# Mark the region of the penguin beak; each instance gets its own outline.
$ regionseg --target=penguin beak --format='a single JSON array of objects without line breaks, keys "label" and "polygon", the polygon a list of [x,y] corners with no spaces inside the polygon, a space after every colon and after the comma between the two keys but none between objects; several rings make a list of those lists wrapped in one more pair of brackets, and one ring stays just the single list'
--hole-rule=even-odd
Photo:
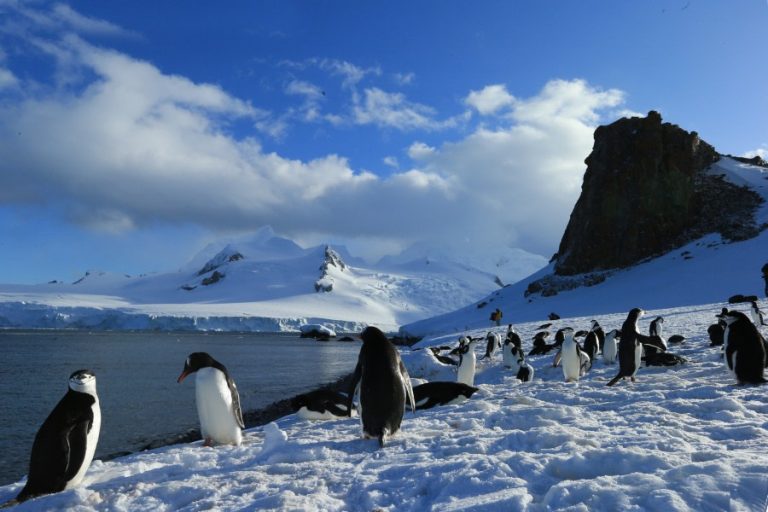
[{"label": "penguin beak", "polygon": [[191,373],[185,368],[180,375],[177,380],[177,383],[180,383]]}]

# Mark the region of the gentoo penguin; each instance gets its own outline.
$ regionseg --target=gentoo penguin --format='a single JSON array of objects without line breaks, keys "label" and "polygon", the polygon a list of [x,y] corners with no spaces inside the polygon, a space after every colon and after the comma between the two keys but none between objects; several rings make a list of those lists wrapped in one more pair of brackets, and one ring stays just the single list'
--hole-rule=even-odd
[{"label": "gentoo penguin", "polygon": [[474,381],[476,366],[476,357],[474,349],[474,345],[480,339],[474,339],[467,337],[467,340],[463,345],[460,357],[457,373],[457,382],[463,383],[470,386],[474,386]]},{"label": "gentoo penguin", "polygon": [[[413,388],[413,394],[416,405],[416,409],[420,410],[427,409],[440,405],[448,405],[462,402],[471,397],[479,389],[459,382],[430,382],[418,385]],[[407,401],[409,406],[411,401]]]},{"label": "gentoo penguin", "polygon": [[757,305],[756,301],[751,301],[751,307],[750,311],[754,324],[759,328],[767,325],[764,320],[764,316],[762,312]]},{"label": "gentoo penguin", "polygon": [[739,385],[747,383],[756,384],[766,382],[763,373],[765,365],[766,351],[763,340],[756,327],[745,314],[732,310],[722,317],[727,325],[724,342],[725,348],[725,358],[726,366],[735,377]]},{"label": "gentoo penguin", "polygon": [[37,432],[32,448],[27,483],[15,499],[19,502],[41,495],[59,492],[79,485],[91,463],[97,446],[100,431],[101,419],[99,401],[96,391],[96,377],[91,371],[83,369],[72,373],[69,379],[69,389],[52,411]]},{"label": "gentoo penguin", "polygon": [[606,334],[605,340],[603,348],[603,360],[605,364],[612,364],[616,362],[617,356],[617,339],[619,336],[619,332],[616,328]]},{"label": "gentoo penguin", "polygon": [[574,340],[572,328],[567,327],[560,330],[558,333],[562,332],[563,336],[563,342],[560,354],[564,377],[566,382],[577,382],[581,376],[587,373],[582,364],[584,356],[588,358],[587,354],[583,353],[578,343]]},{"label": "gentoo penguin", "polygon": [[311,420],[327,420],[350,416],[350,412],[347,408],[347,396],[341,393],[327,389],[321,389],[296,396],[291,401],[292,408],[300,418]]},{"label": "gentoo penguin", "polygon": [[650,337],[642,335],[638,332],[637,325],[638,320],[645,312],[639,308],[633,308],[629,313],[627,318],[622,326],[618,351],[619,367],[619,372],[607,385],[612,386],[621,379],[628,377],[634,382],[636,373],[640,366],[643,350],[643,345],[652,346],[664,351],[665,348],[658,337]]},{"label": "gentoo penguin", "polygon": [[491,331],[487,333],[486,339],[487,343],[486,347],[486,351],[484,355],[479,359],[492,359],[496,349],[501,347],[501,340],[499,334]]},{"label": "gentoo penguin", "polygon": [[415,413],[415,402],[410,378],[397,350],[381,330],[370,325],[361,332],[363,343],[358,356],[358,361],[351,380],[347,405],[351,416],[352,398],[358,383],[360,384],[360,403],[362,428],[364,437],[378,439],[379,445],[383,447],[387,438],[395,434],[399,429],[403,418],[407,396],[412,409]]},{"label": "gentoo penguin", "polygon": [[224,366],[205,352],[196,352],[189,355],[185,362],[184,367],[176,382],[181,383],[190,373],[196,373],[195,387],[196,395],[196,403],[204,446],[212,446],[216,444],[225,444],[240,445],[242,440],[242,431],[244,425],[238,391],[234,381]]}]

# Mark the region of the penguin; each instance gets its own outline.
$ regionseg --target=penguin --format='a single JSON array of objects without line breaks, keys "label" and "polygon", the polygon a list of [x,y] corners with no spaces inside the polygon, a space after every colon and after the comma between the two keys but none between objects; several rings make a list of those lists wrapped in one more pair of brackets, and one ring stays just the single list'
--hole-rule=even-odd
[{"label": "penguin", "polygon": [[584,351],[590,358],[590,360],[595,360],[599,351],[599,340],[597,334],[594,330],[590,330],[587,334],[584,343]]},{"label": "penguin", "polygon": [[460,358],[457,373],[457,382],[463,383],[470,386],[474,386],[474,381],[476,366],[476,357],[474,349],[474,345],[480,339],[473,339],[467,337],[467,341],[463,344],[462,352],[460,354]]},{"label": "penguin", "polygon": [[341,393],[327,389],[321,389],[296,396],[291,400],[291,406],[300,418],[310,420],[327,420],[336,419],[349,416],[349,411],[347,409],[347,396]]},{"label": "penguin", "polygon": [[443,347],[429,347],[429,349],[432,353],[436,360],[444,364],[456,366],[458,365],[458,362],[454,359],[448,356],[441,355],[440,352]]},{"label": "penguin", "polygon": [[86,369],[81,369],[70,374],[67,392],[54,408],[37,432],[32,447],[27,482],[16,498],[17,503],[42,495],[54,493],[73,488],[80,484],[93,459],[100,433],[101,415],[99,400],[96,391],[96,379],[94,373]]},{"label": "penguin", "polygon": [[503,364],[505,367],[517,372],[518,368],[518,357],[514,354],[517,352],[521,352],[521,341],[519,335],[513,331],[507,333],[507,336],[502,347],[502,356]]},{"label": "penguin", "polygon": [[540,325],[537,329],[539,331],[547,329],[552,326],[552,322],[551,322]]},{"label": "penguin", "polygon": [[588,355],[582,351],[578,343],[574,340],[572,328],[566,327],[557,332],[563,334],[563,341],[560,354],[565,382],[578,382],[579,378],[585,374],[586,372],[583,362],[585,356],[588,360]]},{"label": "penguin", "polygon": [[491,331],[487,334],[486,338],[487,342],[485,355],[479,359],[492,359],[496,349],[501,347],[501,341],[500,336],[496,333]]},{"label": "penguin", "polygon": [[242,430],[244,425],[238,391],[235,383],[225,367],[206,352],[196,352],[190,354],[186,360],[183,370],[176,381],[180,384],[189,374],[196,373],[195,387],[196,403],[204,446],[212,446],[216,444],[228,444],[239,446],[242,441]]},{"label": "penguin", "polygon": [[707,330],[710,340],[710,346],[722,346],[723,342],[724,332],[725,328],[721,322],[709,325]]},{"label": "penguin", "polygon": [[750,311],[754,324],[759,328],[763,326],[768,326],[764,320],[764,316],[762,312],[757,305],[756,301],[751,301],[751,307]]},{"label": "penguin", "polygon": [[466,343],[468,342],[468,338],[465,336],[461,336],[459,339],[459,345],[455,348],[452,349],[449,353],[450,356],[460,356],[463,350]]},{"label": "penguin", "polygon": [[348,415],[351,416],[352,398],[359,382],[360,388],[360,413],[363,435],[366,439],[370,438],[377,439],[380,447],[384,446],[386,440],[400,429],[405,410],[406,396],[410,402],[412,411],[415,412],[415,401],[410,378],[397,350],[381,330],[370,325],[361,332],[363,343],[358,356],[358,361],[351,380],[347,403]]},{"label": "penguin", "polygon": [[616,362],[617,356],[617,339],[619,336],[619,332],[616,328],[606,334],[605,341],[603,347],[603,360],[605,364],[612,364]]},{"label": "penguin", "polygon": [[722,317],[727,325],[724,342],[725,350],[725,360],[727,368],[735,377],[738,385],[747,384],[759,384],[767,382],[763,375],[766,357],[766,349],[762,338],[756,327],[745,314],[731,309]]},{"label": "penguin", "polygon": [[[664,351],[668,347],[662,333],[664,318],[658,315],[651,323],[649,327],[649,335],[656,338],[664,345]],[[646,364],[653,364],[660,350],[653,346],[645,346],[645,356]]]},{"label": "penguin", "polygon": [[[478,388],[458,382],[439,382],[430,382],[418,385],[413,388],[413,394],[415,401],[417,410],[429,409],[438,405],[447,405],[460,403],[470,398],[474,393],[478,391]],[[407,401],[409,406],[411,401]]]},{"label": "penguin", "polygon": [[667,340],[668,343],[681,343],[685,341],[685,337],[681,335],[671,335]]},{"label": "penguin", "polygon": [[640,367],[643,350],[643,345],[655,347],[661,350],[666,350],[659,337],[651,337],[642,335],[638,332],[637,325],[639,318],[643,316],[644,312],[641,308],[633,308],[628,314],[627,318],[622,326],[618,351],[618,356],[620,369],[618,373],[607,385],[612,386],[623,378],[629,377],[634,383],[636,373]]},{"label": "penguin", "polygon": [[598,341],[599,352],[602,352],[604,346],[605,338],[605,333],[603,329],[597,321],[593,319],[591,322],[591,331],[595,333],[597,337]]},{"label": "penguin", "polygon": [[519,369],[515,378],[524,382],[529,382],[533,380],[534,374],[534,369],[524,358],[518,359]]},{"label": "penguin", "polygon": [[533,347],[528,354],[529,356],[545,354],[551,350],[555,345],[548,345],[545,340],[550,335],[550,331],[543,331],[535,334],[533,338]]}]

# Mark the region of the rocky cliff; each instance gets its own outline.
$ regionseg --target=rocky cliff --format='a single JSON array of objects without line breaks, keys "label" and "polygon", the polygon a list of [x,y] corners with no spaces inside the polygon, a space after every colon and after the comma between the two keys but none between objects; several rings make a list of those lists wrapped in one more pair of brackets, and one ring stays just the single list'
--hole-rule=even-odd
[{"label": "rocky cliff", "polygon": [[754,223],[754,212],[762,199],[749,189],[736,186],[706,171],[720,157],[713,147],[700,139],[696,132],[688,132],[673,124],[665,123],[657,112],[652,111],[644,118],[625,118],[595,130],[593,150],[586,160],[587,167],[580,197],[575,206],[555,257],[555,274],[565,276],[629,266],[646,258],[667,252],[707,233],[720,232],[725,240],[740,240],[754,237],[761,228]]}]

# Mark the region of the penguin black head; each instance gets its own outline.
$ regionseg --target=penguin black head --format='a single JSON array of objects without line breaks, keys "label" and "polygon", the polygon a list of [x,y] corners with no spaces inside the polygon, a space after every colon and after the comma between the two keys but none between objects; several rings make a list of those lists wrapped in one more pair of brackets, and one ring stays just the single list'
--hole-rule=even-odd
[{"label": "penguin black head", "polygon": [[641,308],[633,308],[628,314],[628,319],[631,318],[638,319],[644,315],[645,311]]},{"label": "penguin black head", "polygon": [[558,344],[562,344],[566,337],[573,337],[574,329],[570,327],[564,327],[557,331],[555,338],[555,342]]},{"label": "penguin black head", "polygon": [[69,388],[74,391],[83,392],[87,388],[89,388],[95,385],[96,378],[94,373],[87,369],[81,369],[72,373],[69,378]]},{"label": "penguin black head", "polygon": [[386,336],[380,329],[370,326],[365,328],[362,332],[360,336],[364,343],[375,343],[384,341],[388,341]]},{"label": "penguin black head", "polygon": [[207,367],[221,367],[221,365],[206,352],[196,352],[189,355],[185,362],[184,369],[176,381],[180,383],[190,374]]},{"label": "penguin black head", "polygon": [[723,307],[720,313],[715,315],[716,317],[717,318],[723,321],[725,316],[728,315],[729,311],[727,308]]},{"label": "penguin black head", "polygon": [[725,324],[730,325],[737,322],[742,321],[746,322],[752,325],[751,320],[743,313],[735,310],[731,310],[726,314],[722,315],[722,319],[727,323]]}]

